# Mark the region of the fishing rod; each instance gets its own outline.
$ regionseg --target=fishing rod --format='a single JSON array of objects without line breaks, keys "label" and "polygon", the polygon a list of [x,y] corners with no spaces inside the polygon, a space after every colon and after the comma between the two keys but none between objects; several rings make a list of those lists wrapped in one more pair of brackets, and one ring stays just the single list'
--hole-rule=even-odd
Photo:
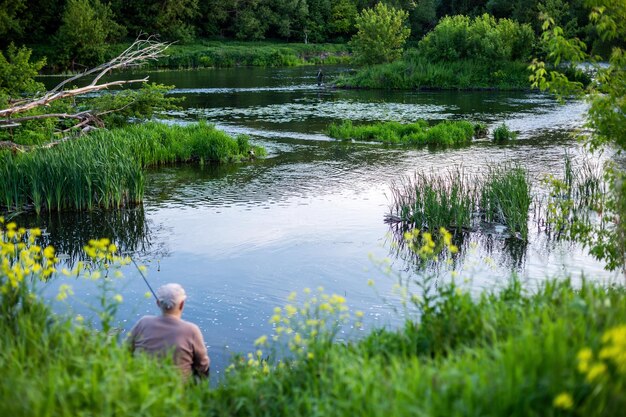
[{"label": "fishing rod", "polygon": [[[133,258],[129,256],[129,257],[144,281],[153,296],[158,303],[158,298],[156,294],[146,277],[142,270]],[[104,219],[108,225],[116,240],[119,241],[117,234],[114,227],[112,225],[106,217],[104,217]]]},{"label": "fishing rod", "polygon": [[155,292],[149,283],[143,272],[132,257],[129,257],[133,263],[143,279],[144,283],[145,282],[156,301],[157,300],[158,302],[158,298]]}]

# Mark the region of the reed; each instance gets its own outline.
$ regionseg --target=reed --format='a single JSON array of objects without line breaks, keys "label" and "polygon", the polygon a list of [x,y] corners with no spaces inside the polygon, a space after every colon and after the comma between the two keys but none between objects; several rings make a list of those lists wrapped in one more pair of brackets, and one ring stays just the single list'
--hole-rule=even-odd
[{"label": "reed", "polygon": [[530,206],[532,202],[531,187],[525,170],[519,166],[496,166],[490,167],[481,190],[481,212],[484,219],[489,222],[496,222],[506,225],[512,235],[519,233],[525,241],[528,236],[528,218]]},{"label": "reed", "polygon": [[430,127],[427,122],[422,120],[414,123],[380,122],[358,125],[354,125],[349,119],[337,124],[331,124],[326,131],[330,137],[343,140],[356,140],[373,141],[394,144],[425,145],[434,145],[449,146],[465,144],[471,142],[476,129],[474,125],[467,121],[446,121]]},{"label": "reed", "polygon": [[91,210],[96,207],[115,208],[140,203],[143,199],[146,167],[185,162],[212,163],[226,163],[249,159],[251,150],[257,156],[264,155],[264,149],[251,146],[246,137],[235,139],[205,123],[183,126],[173,126],[157,123],[146,123],[108,131],[98,131],[88,136],[65,142],[50,149],[40,149],[17,155],[6,153],[0,154],[0,172],[4,173],[0,188],[0,202],[6,210],[34,209],[38,214],[42,211],[79,210]]},{"label": "reed", "polygon": [[391,194],[393,202],[390,211],[391,216],[395,221],[403,223],[404,229],[413,228],[433,230],[438,230],[442,227],[453,230],[458,230],[472,227],[472,214],[475,210],[477,205],[477,190],[475,184],[461,168],[456,168],[448,171],[443,175],[432,173],[417,172],[411,177],[406,177],[397,182],[391,184]]},{"label": "reed", "polygon": [[528,236],[528,216],[532,200],[530,184],[524,169],[518,166],[503,165],[490,167],[485,175],[468,175],[460,168],[453,168],[444,174],[417,172],[411,177],[406,177],[390,185],[392,202],[387,220],[392,223],[401,223],[403,229],[416,228],[420,229],[437,230],[441,227],[453,230],[473,229],[479,226],[480,221],[496,222],[506,226],[512,235],[518,235],[525,241]]}]

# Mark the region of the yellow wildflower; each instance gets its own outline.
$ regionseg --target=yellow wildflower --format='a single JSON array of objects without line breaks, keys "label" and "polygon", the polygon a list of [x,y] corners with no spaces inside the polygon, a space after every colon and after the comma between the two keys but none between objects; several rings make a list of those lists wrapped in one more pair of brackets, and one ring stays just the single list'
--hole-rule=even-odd
[{"label": "yellow wildflower", "polygon": [[266,335],[263,335],[261,336],[255,340],[254,344],[255,346],[264,345],[267,343],[267,339],[268,339]]},{"label": "yellow wildflower", "polygon": [[574,404],[572,396],[568,393],[566,392],[562,392],[554,398],[553,402],[553,406],[556,408],[565,409],[563,410],[568,410],[572,409]]},{"label": "yellow wildflower", "polygon": [[607,368],[605,364],[601,362],[595,364],[590,367],[587,373],[586,378],[588,382],[592,382],[600,377],[604,374],[606,373]]}]

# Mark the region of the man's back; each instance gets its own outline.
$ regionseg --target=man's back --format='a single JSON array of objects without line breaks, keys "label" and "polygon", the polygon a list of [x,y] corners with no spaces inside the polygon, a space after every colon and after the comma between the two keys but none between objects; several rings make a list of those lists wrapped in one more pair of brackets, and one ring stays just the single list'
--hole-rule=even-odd
[{"label": "man's back", "polygon": [[185,377],[189,377],[193,370],[202,375],[208,374],[210,363],[202,335],[198,327],[194,324],[175,317],[165,316],[145,316],[132,328],[129,341],[133,351],[142,351],[152,355],[163,356],[172,350],[174,354],[174,361],[181,370]]}]

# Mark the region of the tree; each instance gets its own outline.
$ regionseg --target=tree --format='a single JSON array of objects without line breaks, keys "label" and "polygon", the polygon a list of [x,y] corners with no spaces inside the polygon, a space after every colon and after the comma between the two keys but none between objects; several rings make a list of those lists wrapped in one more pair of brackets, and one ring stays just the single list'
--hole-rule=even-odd
[{"label": "tree", "polygon": [[359,62],[366,64],[375,64],[393,61],[401,57],[404,45],[410,34],[410,29],[404,26],[409,14],[405,11],[387,7],[384,3],[379,3],[372,9],[365,9],[357,16],[355,25],[357,32],[350,41],[355,53],[355,59]]},{"label": "tree", "polygon": [[88,67],[104,60],[108,47],[108,42],[122,36],[125,30],[113,20],[113,15],[109,6],[101,4],[99,0],[68,0],[62,18],[63,23],[58,32],[57,39],[61,53],[66,58],[63,62],[71,62],[71,67],[74,71],[76,63]]},{"label": "tree", "polygon": [[[536,59],[529,68],[533,71],[531,78],[533,87],[553,92],[562,100],[570,96],[583,97],[589,104],[587,127],[592,133],[584,138],[593,151],[608,145],[617,148],[620,153],[626,149],[626,53],[622,47],[617,46],[613,48],[608,66],[595,66],[595,80],[587,86],[569,79],[564,69],[574,72],[579,71],[578,64],[585,62],[593,62],[593,58],[586,51],[586,45],[578,39],[569,39],[565,37],[563,29],[555,24],[551,17],[544,18],[542,41],[547,52],[548,64]],[[591,254],[606,263],[606,268],[612,270],[620,268],[626,274],[626,173],[613,163],[607,167],[605,178],[609,187],[609,192],[599,197],[591,206],[599,212],[600,222],[594,222],[578,219],[570,223],[564,222],[565,234],[589,248]],[[601,38],[606,41],[616,41],[623,44],[626,39],[626,1],[587,0],[587,5],[592,8],[589,18]],[[571,211],[565,209],[566,216]]]}]

